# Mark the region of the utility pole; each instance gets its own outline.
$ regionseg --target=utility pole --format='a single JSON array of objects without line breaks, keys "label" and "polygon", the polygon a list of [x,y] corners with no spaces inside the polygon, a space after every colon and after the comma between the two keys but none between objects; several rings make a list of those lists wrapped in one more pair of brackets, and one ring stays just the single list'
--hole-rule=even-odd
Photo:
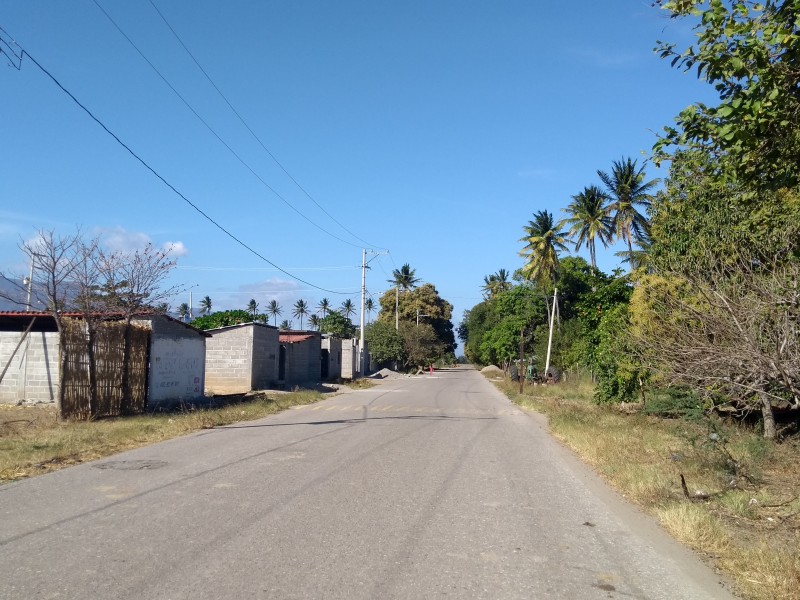
[{"label": "utility pole", "polygon": [[553,306],[551,311],[551,315],[549,333],[546,361],[544,376],[546,380],[549,369],[550,364],[551,350],[555,317],[557,301],[557,288],[554,288]]},{"label": "utility pole", "polygon": [[395,322],[396,330],[399,330],[399,285],[396,285],[395,312]]},{"label": "utility pole", "polygon": [[[366,282],[366,271],[368,267],[368,263],[366,259],[367,250],[362,248],[362,275],[361,296],[360,325],[359,348],[359,371],[362,376],[365,375],[367,366],[365,359],[365,322]],[[377,252],[370,250],[370,254],[374,254],[374,258],[383,254],[388,254],[388,252]]]},{"label": "utility pole", "polygon": [[32,285],[32,281],[34,265],[33,257],[31,257],[31,262],[30,273],[28,277],[23,279],[23,283],[27,286],[27,291],[26,312],[31,312],[31,301]]}]

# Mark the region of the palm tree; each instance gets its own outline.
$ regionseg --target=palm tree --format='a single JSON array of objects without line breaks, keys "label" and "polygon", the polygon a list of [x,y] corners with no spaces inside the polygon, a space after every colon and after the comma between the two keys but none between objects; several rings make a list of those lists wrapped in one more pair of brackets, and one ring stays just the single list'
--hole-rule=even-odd
[{"label": "palm tree", "polygon": [[266,313],[273,317],[274,319],[275,326],[277,326],[277,317],[282,314],[282,310],[279,304],[278,304],[277,300],[273,299],[269,303],[266,309]]},{"label": "palm tree", "polygon": [[293,312],[293,316],[300,318],[300,330],[303,331],[303,318],[308,312],[308,305],[304,300],[300,299],[295,303]]},{"label": "palm tree", "polygon": [[368,320],[370,320],[371,314],[375,309],[375,304],[374,299],[370,297],[365,300],[365,312],[366,310],[368,316]]},{"label": "palm tree", "polygon": [[649,233],[649,224],[646,217],[637,209],[640,207],[646,210],[650,205],[652,198],[649,192],[658,184],[659,180],[644,181],[645,177],[644,166],[637,169],[636,161],[629,158],[613,162],[611,174],[598,170],[597,173],[607,190],[612,202],[608,208],[612,215],[611,226],[617,237],[627,242],[629,253],[633,256],[633,239],[640,240]]},{"label": "palm tree", "polygon": [[484,293],[484,298],[489,299],[501,292],[511,289],[512,285],[508,278],[508,273],[506,270],[501,268],[498,272],[484,277],[484,285],[482,289]]},{"label": "palm tree", "polygon": [[519,254],[527,260],[522,269],[522,273],[528,280],[541,283],[549,281],[555,282],[558,270],[558,251],[568,251],[566,246],[567,240],[564,232],[559,230],[553,219],[553,214],[546,210],[534,213],[534,219],[523,227],[525,234],[519,241],[525,242],[525,246]]},{"label": "palm tree", "polygon": [[595,270],[597,269],[595,247],[595,239],[599,240],[606,248],[614,235],[607,205],[609,198],[599,187],[592,185],[584,188],[582,192],[572,197],[572,202],[561,211],[569,215],[557,224],[557,228],[569,227],[567,234],[575,246],[575,250],[579,251],[584,242],[589,249],[591,266]]},{"label": "palm tree", "polygon": [[258,303],[254,300],[256,299],[251,299],[248,304],[247,309],[252,315],[255,320],[255,318],[258,312]]},{"label": "palm tree", "polygon": [[348,297],[342,304],[340,311],[342,315],[349,319],[354,315],[356,311],[352,301]]},{"label": "palm tree", "polygon": [[183,302],[179,305],[178,309],[178,313],[182,321],[186,321],[189,315],[190,310],[188,303]]},{"label": "palm tree", "polygon": [[283,331],[289,331],[291,327],[291,323],[287,320],[283,320],[278,328]]},{"label": "palm tree", "polygon": [[395,269],[392,274],[393,278],[387,281],[393,284],[403,291],[409,291],[415,288],[420,279],[415,276],[415,269],[411,269],[409,264],[405,263],[400,269]]},{"label": "palm tree", "polygon": [[319,330],[320,318],[315,314],[311,314],[309,318],[309,324],[313,329],[318,330]]},{"label": "palm tree", "polygon": [[323,319],[330,312],[331,308],[330,302],[328,298],[323,298],[317,306],[318,311],[322,313]]},{"label": "palm tree", "polygon": [[210,314],[212,309],[212,302],[210,296],[206,296],[200,301],[199,305],[201,313],[206,314]]}]

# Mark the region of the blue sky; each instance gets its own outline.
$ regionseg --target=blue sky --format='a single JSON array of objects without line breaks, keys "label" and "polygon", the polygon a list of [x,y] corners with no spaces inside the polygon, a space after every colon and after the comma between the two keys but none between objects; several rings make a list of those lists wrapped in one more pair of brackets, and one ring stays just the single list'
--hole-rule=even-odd
[{"label": "blue sky", "polygon": [[[26,57],[20,70],[0,63],[0,271],[25,273],[18,240],[32,238],[37,228],[104,234],[111,247],[130,248],[147,241],[175,245],[179,257],[173,281],[191,288],[195,301],[209,294],[216,309],[244,308],[251,297],[262,306],[275,297],[286,309],[300,297],[314,306],[325,296],[337,307],[347,297],[359,304],[361,249],[365,244],[391,252],[372,261],[366,288],[376,297],[388,289],[391,271],[407,262],[455,306],[454,321],[480,300],[483,277],[501,268],[518,269],[521,229],[538,209],[559,212],[587,184],[598,183],[595,171],[626,155],[644,160],[659,130],[690,102],[711,99],[709,86],[659,60],[652,50],[658,38],[685,45],[691,35],[688,24],[671,21],[647,0],[544,2],[407,1],[268,1],[152,0],[166,20],[283,169],[265,152],[200,71],[148,0],[0,1],[0,26],[130,147],[186,197],[263,256],[308,283],[300,283],[255,257],[209,223],[118,145]],[[107,18],[98,3],[208,125],[202,124]],[[610,272],[618,263],[612,249],[598,251],[599,267]]]}]

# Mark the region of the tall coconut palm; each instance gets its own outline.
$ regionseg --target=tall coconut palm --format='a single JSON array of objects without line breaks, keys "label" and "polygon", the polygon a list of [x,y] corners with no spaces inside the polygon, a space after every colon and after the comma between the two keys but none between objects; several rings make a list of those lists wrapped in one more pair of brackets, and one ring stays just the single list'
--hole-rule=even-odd
[{"label": "tall coconut palm", "polygon": [[266,309],[266,313],[274,318],[274,323],[277,327],[277,317],[282,314],[282,310],[277,300],[273,299],[269,303]]},{"label": "tall coconut palm", "polygon": [[210,296],[205,296],[202,300],[201,298],[199,305],[201,313],[206,314],[210,314],[212,309],[212,302]]},{"label": "tall coconut palm", "polygon": [[300,299],[295,303],[292,315],[300,319],[300,330],[303,331],[303,319],[306,314],[308,314],[308,304],[304,300]]},{"label": "tall coconut palm", "polygon": [[558,271],[558,252],[563,251],[568,251],[566,244],[567,240],[564,232],[560,230],[554,222],[552,213],[546,210],[542,210],[533,214],[534,219],[523,227],[525,234],[519,241],[526,243],[519,255],[527,260],[521,271],[528,280],[540,283],[548,282],[555,282]]},{"label": "tall coconut palm", "polygon": [[591,267],[597,270],[595,246],[595,241],[599,240],[606,248],[613,237],[612,220],[609,214],[608,205],[609,197],[598,186],[592,185],[584,188],[582,192],[572,197],[572,202],[561,211],[569,215],[557,224],[557,228],[569,227],[567,235],[575,246],[575,250],[579,251],[584,243],[589,248]]},{"label": "tall coconut palm", "polygon": [[375,308],[375,304],[374,299],[370,297],[366,298],[364,307],[368,317],[368,321],[371,321],[371,315],[373,311],[374,313]]},{"label": "tall coconut palm", "polygon": [[309,317],[309,325],[315,330],[319,330],[320,318],[315,314],[311,314]]},{"label": "tall coconut palm", "polygon": [[508,272],[504,269],[501,268],[498,272],[484,277],[484,286],[482,287],[485,299],[489,299],[502,292],[511,289],[512,285],[508,278]]},{"label": "tall coconut palm", "polygon": [[250,312],[254,319],[258,313],[258,304],[255,299],[251,299],[248,304],[247,308],[248,312]]},{"label": "tall coconut palm", "polygon": [[658,179],[645,181],[644,166],[637,168],[636,160],[624,159],[613,162],[611,174],[598,170],[597,173],[603,183],[612,202],[608,208],[612,217],[611,226],[617,237],[627,243],[630,255],[633,256],[633,241],[641,239],[649,232],[649,224],[644,214],[638,208],[646,210],[651,204],[652,197],[649,192],[659,183]]},{"label": "tall coconut palm", "polygon": [[278,328],[283,331],[289,331],[291,327],[291,323],[287,320],[283,320]]},{"label": "tall coconut palm", "polygon": [[178,308],[178,313],[182,321],[186,321],[189,315],[190,310],[188,303],[181,303]]},{"label": "tall coconut palm", "polygon": [[353,316],[356,312],[355,308],[351,299],[347,298],[342,304],[340,311],[342,315],[349,319]]},{"label": "tall coconut palm", "polygon": [[387,281],[403,291],[409,291],[415,288],[420,279],[415,276],[415,269],[411,269],[409,264],[405,263],[400,269],[395,269],[392,274],[393,278]]},{"label": "tall coconut palm", "polygon": [[317,306],[318,311],[321,313],[323,318],[330,312],[331,308],[330,302],[328,298],[323,298]]}]

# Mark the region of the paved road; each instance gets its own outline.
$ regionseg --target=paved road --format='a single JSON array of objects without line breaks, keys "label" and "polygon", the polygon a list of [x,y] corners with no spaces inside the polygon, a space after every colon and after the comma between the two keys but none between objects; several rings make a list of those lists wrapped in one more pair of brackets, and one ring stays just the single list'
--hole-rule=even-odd
[{"label": "paved road", "polygon": [[713,573],[662,533],[652,522],[624,504],[546,434],[539,419],[515,408],[474,370],[458,369],[419,377],[388,380],[371,389],[342,395],[266,419],[208,431],[31,479],[0,487],[0,597],[5,599],[66,598],[163,599],[275,598],[594,598],[679,599],[730,598]]}]

